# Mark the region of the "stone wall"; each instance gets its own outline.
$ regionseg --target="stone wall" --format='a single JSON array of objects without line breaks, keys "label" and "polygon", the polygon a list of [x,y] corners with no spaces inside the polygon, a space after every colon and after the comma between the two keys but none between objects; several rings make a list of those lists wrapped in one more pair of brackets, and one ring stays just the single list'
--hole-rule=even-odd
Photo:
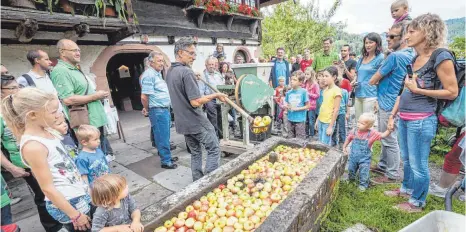
[{"label": "stone wall", "polygon": [[228,179],[232,177],[272,150],[277,146],[282,144],[292,146],[306,146],[327,152],[326,156],[319,163],[303,180],[293,192],[276,208],[256,231],[267,232],[303,231],[318,230],[320,227],[320,222],[323,218],[326,207],[331,198],[340,177],[343,174],[346,162],[346,157],[339,151],[332,149],[320,143],[308,143],[304,141],[295,139],[287,140],[280,138],[274,137],[263,142],[255,147],[253,151],[249,151],[242,154],[238,157],[197,181],[189,185],[179,192],[172,195],[163,201],[147,207],[142,210],[142,221],[145,226],[145,231],[152,231],[159,226],[163,225],[164,221],[169,219],[175,216],[187,206],[219,185],[225,183]]}]

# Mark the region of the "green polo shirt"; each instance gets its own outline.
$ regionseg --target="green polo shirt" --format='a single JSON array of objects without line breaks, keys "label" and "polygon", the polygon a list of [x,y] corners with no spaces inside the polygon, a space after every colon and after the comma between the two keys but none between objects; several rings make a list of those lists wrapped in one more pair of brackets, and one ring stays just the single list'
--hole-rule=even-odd
[{"label": "green polo shirt", "polygon": [[11,130],[7,127],[5,122],[2,116],[0,114],[0,127],[1,141],[2,145],[8,152],[10,156],[10,159],[13,164],[18,167],[27,168],[22,161],[19,150],[19,145],[18,147],[17,141]]},{"label": "green polo shirt", "polygon": [[339,59],[339,57],[337,53],[331,53],[327,55],[325,53],[321,52],[316,54],[314,60],[312,64],[313,69],[318,72],[321,71],[327,67],[330,66],[334,65],[333,61],[338,61]]},{"label": "green polo shirt", "polygon": [[1,193],[0,202],[1,208],[10,204],[10,199],[8,195],[8,193],[6,189],[7,186],[5,181],[2,175],[0,173],[1,181],[1,187],[0,185]]},{"label": "green polo shirt", "polygon": [[[58,93],[58,97],[61,99],[65,99],[71,96],[76,95],[85,95],[86,89],[89,84],[86,79],[83,73],[76,67],[66,62],[59,60],[57,64],[54,68],[50,76],[53,83]],[[100,127],[107,124],[107,118],[102,103],[99,99],[98,101],[94,101],[87,104],[88,108],[90,124],[96,127]],[[95,90],[89,85],[88,95],[95,93]],[[67,105],[63,107],[68,115],[69,114]]]}]

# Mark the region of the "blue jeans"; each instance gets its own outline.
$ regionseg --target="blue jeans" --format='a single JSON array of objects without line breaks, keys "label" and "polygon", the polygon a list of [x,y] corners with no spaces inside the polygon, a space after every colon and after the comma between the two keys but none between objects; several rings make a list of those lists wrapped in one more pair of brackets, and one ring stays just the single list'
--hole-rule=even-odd
[{"label": "blue jeans", "polygon": [[172,159],[171,155],[170,146],[170,127],[171,119],[170,112],[169,108],[157,107],[151,107],[149,110],[149,117],[154,136],[156,146],[158,151],[161,158],[161,163],[164,165],[171,165],[172,163],[171,159]]},{"label": "blue jeans", "polygon": [[[332,146],[334,146],[338,144],[339,143],[343,144],[345,142],[346,136],[346,121],[345,114],[340,114],[337,116],[336,123],[335,121],[336,126],[332,136]],[[338,140],[337,138],[338,136]]]},{"label": "blue jeans", "polygon": [[317,114],[317,113],[316,109],[312,110],[309,110],[308,113],[309,128],[308,135],[310,136],[314,136],[315,134],[315,128],[314,128],[316,120]]},{"label": "blue jeans", "polygon": [[[91,197],[88,195],[84,195],[82,196],[73,198],[67,201],[74,207],[74,208],[83,214],[87,214],[91,212]],[[72,223],[72,221],[68,216],[68,215],[61,210],[50,201],[46,201],[46,207],[47,211],[54,219],[63,224],[67,224]]]},{"label": "blue jeans", "polygon": [[[324,144],[331,146],[331,134],[329,137],[326,133],[327,129],[328,128],[330,124],[328,123],[323,123],[320,121],[319,120],[318,125],[319,141],[323,143]],[[334,124],[334,128],[335,130],[335,126]]]},{"label": "blue jeans", "polygon": [[419,207],[424,207],[429,187],[430,175],[428,165],[428,158],[430,151],[431,142],[435,135],[437,126],[437,118],[435,114],[422,120],[407,121],[400,119],[398,123],[400,151],[403,163],[404,175],[402,185],[400,191],[406,193],[411,194],[409,201],[412,204]]},{"label": "blue jeans", "polygon": [[11,205],[9,204],[1,208],[1,225],[7,225],[12,224],[12,218],[11,209]]}]

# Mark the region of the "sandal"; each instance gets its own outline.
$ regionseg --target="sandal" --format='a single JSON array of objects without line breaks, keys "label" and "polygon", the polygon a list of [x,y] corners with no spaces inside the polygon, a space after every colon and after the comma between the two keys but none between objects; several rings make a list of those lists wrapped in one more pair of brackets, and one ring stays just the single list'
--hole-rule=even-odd
[{"label": "sandal", "polygon": [[399,188],[398,189],[392,190],[384,191],[384,195],[390,197],[398,197],[409,198],[410,196],[409,194],[401,192]]},{"label": "sandal", "polygon": [[418,213],[422,212],[423,208],[422,207],[418,207],[408,202],[404,202],[392,207],[398,210],[402,211],[406,213]]}]

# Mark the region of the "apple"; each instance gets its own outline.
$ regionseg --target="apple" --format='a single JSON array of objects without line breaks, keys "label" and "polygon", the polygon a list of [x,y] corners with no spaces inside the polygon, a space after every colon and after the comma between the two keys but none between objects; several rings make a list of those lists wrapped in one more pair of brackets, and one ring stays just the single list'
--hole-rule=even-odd
[{"label": "apple", "polygon": [[174,224],[178,218],[177,217],[173,217],[170,221]]},{"label": "apple", "polygon": [[260,211],[264,212],[264,213],[270,209],[270,206],[266,205],[262,205],[260,208]]},{"label": "apple", "polygon": [[285,185],[281,188],[285,191],[290,191],[291,190],[291,186],[287,184]]},{"label": "apple", "polygon": [[252,197],[257,198],[259,198],[260,195],[259,192],[253,192]]},{"label": "apple", "polygon": [[234,232],[235,228],[234,230],[234,227],[230,226],[227,226],[223,228],[223,232]]},{"label": "apple", "polygon": [[244,217],[243,216],[244,214],[242,210],[238,209],[236,210],[234,215],[238,218]]},{"label": "apple", "polygon": [[227,209],[226,216],[229,217],[235,215],[235,210],[231,209],[229,209],[228,211]]},{"label": "apple", "polygon": [[249,217],[254,214],[254,210],[250,208],[245,208],[244,212],[244,216]]},{"label": "apple", "polygon": [[194,209],[199,210],[200,209],[202,205],[201,201],[195,201],[193,204]]},{"label": "apple", "polygon": [[185,220],[180,218],[179,219],[178,218],[174,224],[175,228],[178,228],[176,229],[183,227],[185,224]]},{"label": "apple", "polygon": [[243,218],[239,218],[238,223],[245,225],[244,224],[245,222],[249,220],[245,217],[241,217]]},{"label": "apple", "polygon": [[222,228],[216,227],[214,228],[213,228],[211,232],[222,232],[223,231]]},{"label": "apple", "polygon": [[193,218],[188,218],[185,222],[185,226],[189,228],[193,228],[195,221],[195,219]]},{"label": "apple", "polygon": [[187,219],[188,215],[186,212],[181,212],[178,214],[178,218],[181,219]]},{"label": "apple", "polygon": [[188,205],[186,208],[186,212],[189,212],[195,209],[194,208],[192,205]]},{"label": "apple", "polygon": [[210,216],[207,221],[212,222],[210,223],[214,223],[217,219],[218,220],[219,217],[215,214],[211,216]]},{"label": "apple", "polygon": [[185,232],[189,229],[185,227],[181,227],[179,228],[174,232]]},{"label": "apple", "polygon": [[202,205],[200,209],[201,212],[207,212],[209,208],[209,206],[207,205]]},{"label": "apple", "polygon": [[167,220],[166,222],[165,220],[164,226],[167,228],[169,228],[173,226],[173,222],[171,220]]},{"label": "apple", "polygon": [[235,183],[235,186],[239,188],[243,187],[245,185],[243,183],[238,181],[238,182]]},{"label": "apple", "polygon": [[188,218],[196,218],[197,216],[197,212],[194,210],[190,210],[192,211],[188,212]]},{"label": "apple", "polygon": [[265,191],[261,191],[260,194],[260,196],[258,196],[262,199],[265,199],[269,197],[269,193]]},{"label": "apple", "polygon": [[199,230],[203,229],[203,223],[200,221],[196,221],[193,226],[193,228],[195,231],[199,231]]},{"label": "apple", "polygon": [[238,222],[237,221],[234,225],[234,228],[237,230],[242,230],[243,228],[243,224]]},{"label": "apple", "polygon": [[242,174],[238,174],[240,175],[237,175],[238,180],[243,180],[244,179],[244,175]]},{"label": "apple", "polygon": [[217,199],[216,195],[212,195],[208,197],[209,204],[210,203],[215,202]]},{"label": "apple", "polygon": [[200,212],[198,215],[197,213],[196,220],[201,222],[205,222],[207,218],[207,213],[205,212]]},{"label": "apple", "polygon": [[205,222],[203,226],[204,229],[208,231],[210,231],[214,228],[214,224],[211,222]]},{"label": "apple", "polygon": [[216,214],[221,217],[225,216],[227,211],[225,210],[227,209],[221,208],[220,208],[216,210]]},{"label": "apple", "polygon": [[197,232],[193,229],[189,229],[185,232]]},{"label": "apple", "polygon": [[254,229],[254,223],[253,223],[250,221],[246,221],[243,225],[244,230],[250,231],[250,230]]},{"label": "apple", "polygon": [[239,220],[235,217],[232,216],[228,218],[226,224],[228,226],[232,226]]},{"label": "apple", "polygon": [[278,202],[282,199],[281,198],[280,194],[276,193],[272,193],[270,197],[271,201],[274,202]]},{"label": "apple", "polygon": [[256,187],[258,190],[262,190],[264,187],[265,186],[261,183],[258,183],[256,186]]},{"label": "apple", "polygon": [[259,210],[255,212],[255,215],[262,219],[263,218],[265,217],[265,212],[264,212],[260,210]]},{"label": "apple", "polygon": [[238,205],[237,207],[236,205],[236,210],[239,210],[244,211],[244,206],[240,205]]},{"label": "apple", "polygon": [[255,211],[259,210],[260,206],[261,205],[256,204],[252,204],[251,206],[251,210],[252,209]]},{"label": "apple", "polygon": [[167,227],[165,227],[161,226],[161,227],[156,228],[154,232],[167,232],[167,230],[168,232]]},{"label": "apple", "polygon": [[219,219],[214,222],[215,227],[221,228],[225,227],[226,223],[226,220],[222,218]]}]

